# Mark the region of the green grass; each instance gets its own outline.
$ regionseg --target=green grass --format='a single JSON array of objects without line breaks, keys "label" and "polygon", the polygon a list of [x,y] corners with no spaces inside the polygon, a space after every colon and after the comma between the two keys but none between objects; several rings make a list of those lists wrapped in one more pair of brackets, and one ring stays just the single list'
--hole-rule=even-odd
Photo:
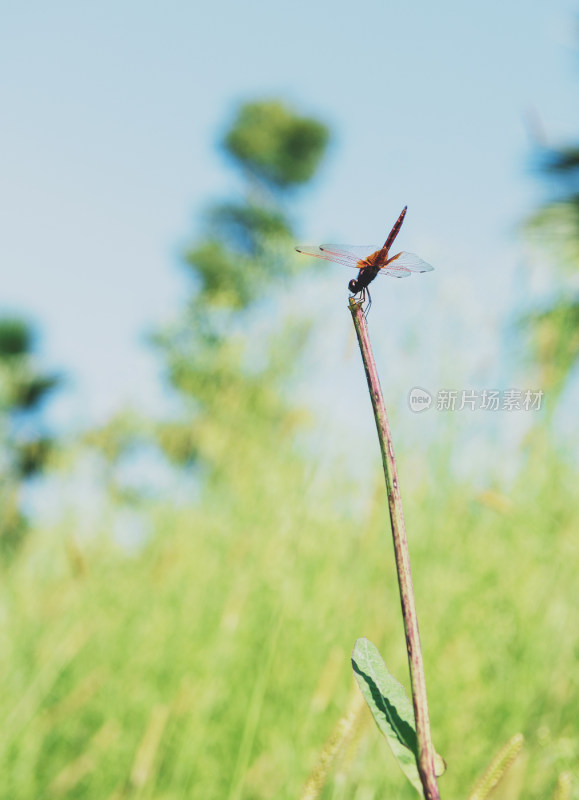
[{"label": "green grass", "polygon": [[[70,547],[74,529],[36,531],[21,559],[5,574],[0,591],[2,680],[0,706],[3,723],[0,798],[23,800],[42,797],[254,800],[298,797],[316,758],[351,699],[354,685],[349,658],[356,637],[369,636],[378,646],[391,671],[408,687],[406,658],[385,500],[377,473],[375,497],[361,515],[343,513],[348,501],[312,489],[303,469],[273,456],[258,472],[238,473],[229,492],[214,490],[193,510],[158,508],[150,513],[154,535],[140,554],[127,555],[105,536]],[[444,464],[430,464],[431,474],[444,476],[405,491],[405,463],[400,468],[435,745],[449,765],[440,785],[443,798],[466,798],[471,785],[500,746],[516,732],[524,732],[526,759],[522,764],[526,799],[549,796],[562,769],[577,769],[579,692],[577,602],[579,591],[576,478],[554,453],[534,454],[510,495],[478,494],[446,477]],[[323,798],[415,798],[366,711],[350,760],[334,767]]]}]

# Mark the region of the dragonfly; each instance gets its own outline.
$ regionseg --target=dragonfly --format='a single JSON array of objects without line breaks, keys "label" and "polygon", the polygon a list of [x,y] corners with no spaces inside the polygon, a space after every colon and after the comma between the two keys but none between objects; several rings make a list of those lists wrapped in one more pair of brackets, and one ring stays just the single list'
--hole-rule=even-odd
[{"label": "dragonfly", "polygon": [[358,269],[358,277],[349,281],[348,288],[353,296],[359,295],[362,303],[368,302],[365,313],[368,313],[371,303],[369,285],[379,274],[399,278],[409,277],[413,272],[418,273],[431,272],[434,268],[415,254],[403,251],[391,257],[389,253],[393,243],[400,230],[407,211],[407,206],[405,206],[388,236],[383,246],[374,245],[360,246],[333,244],[324,244],[317,246],[296,246],[297,252],[334,262]]}]

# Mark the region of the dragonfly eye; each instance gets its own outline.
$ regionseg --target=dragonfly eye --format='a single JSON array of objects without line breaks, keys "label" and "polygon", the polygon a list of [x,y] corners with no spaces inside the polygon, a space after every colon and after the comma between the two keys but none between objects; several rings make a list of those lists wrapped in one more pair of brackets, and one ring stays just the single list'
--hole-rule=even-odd
[{"label": "dragonfly eye", "polygon": [[358,284],[357,280],[353,279],[349,281],[348,285],[349,291],[353,294],[359,293],[358,292]]}]

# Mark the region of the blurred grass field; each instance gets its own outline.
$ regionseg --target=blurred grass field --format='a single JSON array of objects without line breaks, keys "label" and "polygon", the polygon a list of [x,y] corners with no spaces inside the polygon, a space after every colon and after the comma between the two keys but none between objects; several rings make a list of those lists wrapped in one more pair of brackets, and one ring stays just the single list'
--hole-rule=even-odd
[{"label": "blurred grass field", "polygon": [[[385,499],[378,473],[372,501],[362,514],[344,513],[345,499],[312,487],[305,465],[271,453],[260,472],[238,474],[237,491],[208,493],[193,509],[159,506],[151,510],[152,535],[142,550],[128,554],[106,532],[91,540],[78,539],[72,523],[33,533],[24,552],[2,580],[2,798],[218,798],[297,798],[320,751],[355,692],[349,658],[356,637],[364,635],[375,641],[392,672],[408,687],[406,658]],[[430,481],[407,493],[402,444],[400,469],[435,744],[449,766],[440,783],[443,798],[464,797],[497,749],[518,730],[526,736],[525,755],[518,767],[526,798],[550,797],[560,771],[577,769],[577,735],[579,630],[576,604],[579,596],[576,473],[537,437],[520,477],[510,491],[478,493],[449,476],[444,463],[429,463]],[[337,760],[322,798],[410,798],[414,795],[364,708],[360,728],[346,759]]]}]

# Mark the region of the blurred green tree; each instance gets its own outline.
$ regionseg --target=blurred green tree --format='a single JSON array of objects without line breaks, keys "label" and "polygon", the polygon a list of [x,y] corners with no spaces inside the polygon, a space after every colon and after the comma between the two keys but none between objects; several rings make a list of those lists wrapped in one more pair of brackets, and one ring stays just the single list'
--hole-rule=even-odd
[{"label": "blurred green tree", "polygon": [[283,381],[304,342],[304,327],[286,322],[266,342],[258,321],[271,312],[272,295],[298,270],[308,266],[293,257],[291,224],[284,206],[293,189],[311,180],[327,147],[329,130],[315,119],[299,116],[277,100],[243,104],[223,140],[223,149],[243,176],[244,196],[212,205],[205,214],[205,235],[186,252],[185,262],[192,279],[192,295],[178,321],[153,337],[166,365],[169,383],[185,403],[183,419],[159,426],[159,443],[173,463],[201,465],[211,473],[250,469],[263,455],[263,446],[253,450],[250,432],[260,428],[260,441],[278,446],[285,435],[293,430],[300,415],[286,404],[282,392]]},{"label": "blurred green tree", "polygon": [[0,320],[0,556],[9,557],[17,552],[28,530],[27,521],[21,509],[21,488],[25,482],[41,473],[45,467],[54,442],[44,431],[42,421],[42,409],[47,396],[61,384],[61,376],[41,370],[34,355],[35,339],[32,327],[23,319],[8,317]]},{"label": "blurred green tree", "polygon": [[529,335],[534,358],[539,369],[539,377],[551,410],[565,387],[579,357],[579,293],[577,289],[579,273],[579,147],[542,148],[539,154],[539,172],[552,189],[551,198],[527,221],[526,230],[530,240],[553,269],[552,289],[545,301],[524,316],[523,325]]}]

